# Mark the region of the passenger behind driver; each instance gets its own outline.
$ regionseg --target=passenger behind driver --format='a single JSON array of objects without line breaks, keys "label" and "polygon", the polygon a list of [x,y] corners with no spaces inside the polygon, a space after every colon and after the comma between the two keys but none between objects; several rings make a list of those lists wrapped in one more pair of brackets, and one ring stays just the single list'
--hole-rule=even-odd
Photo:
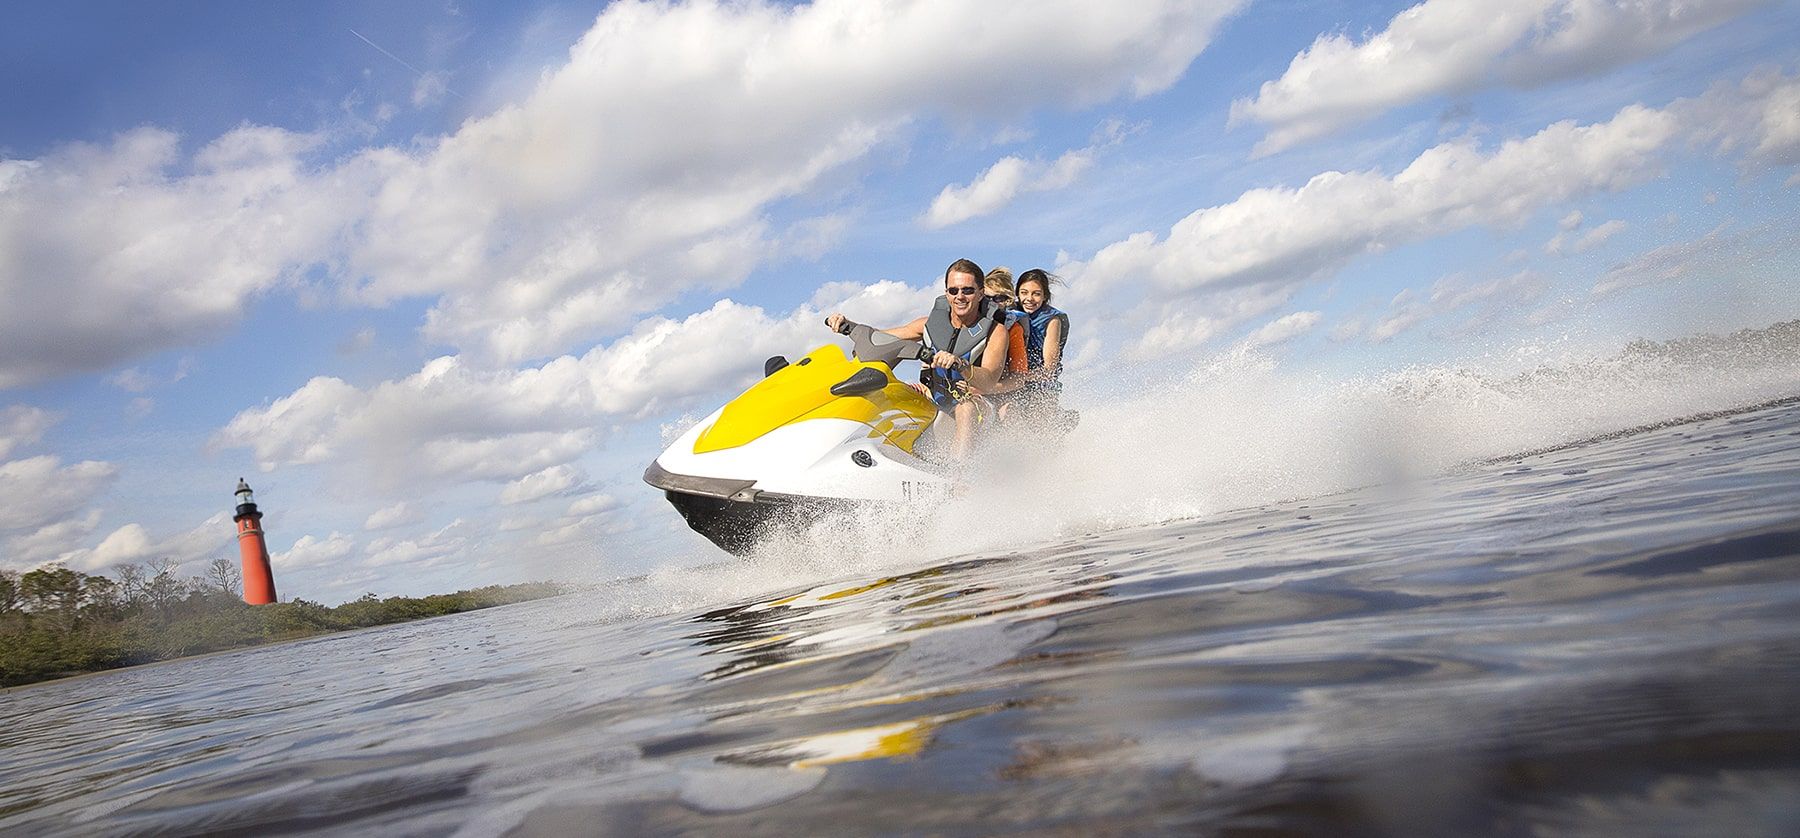
[{"label": "passenger behind driver", "polygon": [[[984,295],[987,303],[1003,313],[995,318],[1002,319],[1007,327],[1008,342],[1007,364],[1001,378],[1001,383],[995,392],[1007,392],[1011,389],[1004,383],[1011,377],[1026,372],[1026,332],[1022,321],[1023,313],[1016,308],[1013,273],[1007,267],[998,267],[988,272],[984,280]],[[983,391],[986,396],[990,391]]]},{"label": "passenger behind driver", "polygon": [[1023,352],[1025,367],[1023,374],[1011,376],[1000,388],[998,415],[1003,419],[1009,418],[1017,409],[1041,416],[1051,414],[1059,409],[1058,400],[1061,389],[1062,354],[1068,338],[1068,319],[1065,313],[1051,306],[1053,276],[1041,269],[1031,269],[1019,276],[1016,290],[1020,311],[1017,323],[1023,333]]}]

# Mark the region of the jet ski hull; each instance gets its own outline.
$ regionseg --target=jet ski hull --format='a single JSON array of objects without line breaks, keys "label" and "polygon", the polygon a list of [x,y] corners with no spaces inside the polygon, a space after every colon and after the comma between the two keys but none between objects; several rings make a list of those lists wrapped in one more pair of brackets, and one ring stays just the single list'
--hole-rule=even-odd
[{"label": "jet ski hull", "polygon": [[725,551],[740,556],[749,554],[754,546],[765,541],[773,534],[785,528],[800,526],[821,516],[827,507],[827,501],[788,500],[736,501],[665,490],[665,496],[692,529]]},{"label": "jet ski hull", "polygon": [[824,517],[879,506],[937,501],[949,493],[949,479],[912,453],[912,445],[937,415],[933,403],[894,378],[887,366],[851,360],[836,346],[825,346],[789,366],[770,365],[771,372],[742,395],[686,430],[644,471],[645,482],[663,493],[691,528],[726,551],[741,555],[779,530],[802,530]]},{"label": "jet ski hull", "polygon": [[759,491],[748,481],[696,477],[672,474],[653,462],[643,475],[646,483],[663,490],[666,498],[692,529],[722,549],[736,555],[747,555],[757,543],[782,530],[804,528],[828,515],[853,509],[858,502],[837,498],[820,498]]}]

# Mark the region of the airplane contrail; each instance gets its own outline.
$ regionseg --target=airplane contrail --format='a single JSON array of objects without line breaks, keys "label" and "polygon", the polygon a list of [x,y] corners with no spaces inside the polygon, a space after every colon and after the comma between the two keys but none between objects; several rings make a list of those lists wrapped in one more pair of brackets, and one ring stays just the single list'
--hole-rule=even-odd
[{"label": "airplane contrail", "polygon": [[[422,79],[434,75],[421,70],[368,38],[352,28],[346,27],[351,34],[389,58],[413,72]],[[460,93],[450,88],[440,80],[444,92],[458,99],[463,99]]]},{"label": "airplane contrail", "polygon": [[363,42],[420,76],[426,75],[425,72],[407,62],[391,52],[377,44],[352,28],[347,27],[348,31]]}]

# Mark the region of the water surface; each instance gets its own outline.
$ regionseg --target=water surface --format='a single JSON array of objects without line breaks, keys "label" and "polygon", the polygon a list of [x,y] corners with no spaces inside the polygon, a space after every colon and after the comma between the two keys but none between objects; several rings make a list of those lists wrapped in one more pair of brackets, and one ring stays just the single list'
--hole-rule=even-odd
[{"label": "water surface", "polygon": [[794,584],[764,574],[761,592],[732,596],[694,581],[757,573],[737,565],[624,583],[552,600],[92,676],[0,693],[0,833],[634,834],[705,830],[735,835],[998,832],[1065,834],[1284,830],[1335,834],[1800,834],[1800,427],[1800,405],[1793,401],[1466,467],[1435,478],[923,562],[896,574],[844,573]]}]

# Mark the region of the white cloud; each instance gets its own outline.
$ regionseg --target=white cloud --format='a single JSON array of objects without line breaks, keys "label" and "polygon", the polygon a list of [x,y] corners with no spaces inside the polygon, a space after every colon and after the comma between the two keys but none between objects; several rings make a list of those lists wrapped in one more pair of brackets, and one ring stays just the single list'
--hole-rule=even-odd
[{"label": "white cloud", "polygon": [[1764,0],[1515,0],[1498,4],[1484,0],[1429,0],[1397,14],[1385,29],[1358,43],[1343,34],[1324,34],[1296,56],[1280,79],[1264,83],[1255,98],[1235,101],[1230,112],[1232,125],[1255,121],[1268,127],[1268,135],[1257,145],[1257,154],[1272,153],[1368,120],[1389,109],[1430,96],[1461,93],[1501,84],[1526,85],[1607,70],[1653,54],[1768,2]]},{"label": "white cloud", "polygon": [[317,137],[246,125],[224,135],[182,160],[177,135],[148,127],[121,134],[110,146],[70,145],[32,161],[0,160],[0,300],[0,389],[77,370],[94,370],[152,350],[196,341],[236,318],[248,300],[321,257],[338,222],[332,203],[320,200],[322,186],[299,164],[299,156],[317,143]]},{"label": "white cloud", "polygon": [[5,553],[5,565],[18,570],[52,560],[72,550],[95,530],[101,518],[99,510],[89,509],[85,515],[69,518],[49,524],[29,533],[21,533],[7,540]]},{"label": "white cloud", "polygon": [[154,384],[154,380],[142,370],[137,368],[130,368],[119,372],[108,379],[109,382],[123,390],[133,393],[142,393],[148,391]]},{"label": "white cloud", "polygon": [[1447,278],[1434,283],[1428,294],[1421,295],[1411,289],[1404,290],[1390,302],[1390,313],[1368,329],[1367,338],[1371,343],[1382,343],[1423,323],[1478,304],[1487,306],[1485,313],[1466,325],[1473,327],[1507,313],[1519,313],[1527,305],[1541,298],[1549,288],[1543,278],[1532,272],[1527,271],[1490,281],[1471,283],[1455,278]]},{"label": "white cloud", "polygon": [[1078,292],[1090,299],[1122,283],[1146,279],[1164,293],[1191,293],[1202,289],[1271,282],[1292,287],[1338,267],[1356,256],[1476,225],[1516,225],[1542,207],[1599,191],[1620,189],[1653,176],[1661,165],[1660,151],[1677,135],[1678,121],[1667,112],[1630,105],[1608,122],[1596,124],[1555,123],[1530,137],[1508,141],[1488,154],[1467,139],[1430,148],[1392,178],[1373,172],[1326,172],[1298,188],[1273,187],[1250,190],[1231,203],[1195,211],[1174,225],[1164,240],[1143,232],[1099,250],[1092,259],[1065,268],[1079,275]]},{"label": "white cloud", "polygon": [[271,555],[272,566],[279,571],[291,571],[335,563],[350,556],[354,548],[354,539],[348,535],[334,531],[322,539],[308,534],[298,538],[288,550]]},{"label": "white cloud", "polygon": [[48,429],[59,421],[59,416],[39,408],[23,405],[13,405],[0,410],[0,460],[5,460],[15,449],[36,443]]},{"label": "white cloud", "polygon": [[1126,135],[1141,130],[1142,126],[1128,126],[1117,120],[1108,120],[1096,129],[1088,147],[1066,151],[1054,161],[1026,160],[1016,156],[1002,158],[967,184],[944,186],[919,221],[927,228],[937,229],[996,212],[1013,202],[1021,194],[1058,190],[1071,185],[1092,166],[1099,151],[1122,141]]},{"label": "white cloud", "polygon": [[1291,295],[1290,290],[1269,285],[1259,285],[1245,288],[1232,288],[1207,295],[1203,302],[1191,298],[1173,299],[1153,308],[1154,314],[1130,313],[1129,318],[1149,321],[1140,337],[1125,348],[1123,357],[1135,361],[1161,360],[1193,350],[1235,327],[1286,304]]},{"label": "white cloud", "polygon": [[402,501],[380,509],[369,515],[363,524],[366,531],[377,531],[418,522],[422,517],[421,513],[407,501]]},{"label": "white cloud", "polygon": [[1583,222],[1580,212],[1573,212],[1559,224],[1559,231],[1545,246],[1545,252],[1552,255],[1579,254],[1596,248],[1627,228],[1628,224],[1621,220],[1610,220],[1599,225],[1578,236],[1574,235]]},{"label": "white cloud", "polygon": [[43,455],[0,464],[0,531],[40,528],[84,513],[93,499],[112,485],[117,476],[117,468],[108,462],[86,461],[64,465],[57,456]]},{"label": "white cloud", "polygon": [[584,517],[597,514],[619,508],[620,503],[615,497],[605,494],[596,494],[580,498],[571,503],[567,511],[568,516]]},{"label": "white cloud", "polygon": [[1585,233],[1576,242],[1573,249],[1577,253],[1582,253],[1596,248],[1627,228],[1627,223],[1621,220],[1614,219],[1603,223]]},{"label": "white cloud", "polygon": [[1765,68],[1750,75],[1738,84],[1719,84],[1697,99],[1682,103],[1682,115],[1701,141],[1714,143],[1724,152],[1742,152],[1745,163],[1760,167],[1800,165],[1800,77]]},{"label": "white cloud", "polygon": [[681,321],[653,317],[628,335],[580,356],[561,356],[540,366],[516,370],[483,370],[454,355],[435,359],[415,374],[363,389],[334,378],[317,378],[267,406],[240,411],[214,438],[214,446],[251,448],[261,468],[331,462],[360,465],[396,484],[426,479],[511,481],[570,462],[602,441],[596,426],[605,417],[639,418],[749,383],[760,372],[762,358],[834,340],[821,324],[826,311],[842,309],[853,318],[886,326],[903,322],[927,310],[935,290],[882,281],[866,288],[840,282],[823,288],[811,302],[780,318],[726,299]]},{"label": "white cloud", "polygon": [[1009,204],[1020,194],[1061,189],[1071,184],[1092,165],[1095,156],[1092,148],[1068,151],[1052,162],[1026,161],[1014,155],[1002,158],[970,183],[962,186],[945,186],[920,221],[927,228],[941,228],[995,212]]},{"label": "white cloud", "polygon": [[502,505],[515,505],[525,503],[555,494],[564,493],[584,482],[587,478],[580,470],[568,465],[557,465],[527,475],[509,483],[500,491],[499,500]]},{"label": "white cloud", "polygon": [[436,565],[460,555],[468,548],[470,541],[464,533],[468,526],[460,518],[442,528],[419,537],[406,539],[379,538],[368,544],[365,551],[368,557],[362,564],[367,567],[416,563],[426,566]]},{"label": "white cloud", "polygon": [[1265,347],[1287,342],[1312,330],[1322,320],[1322,313],[1317,311],[1302,311],[1289,314],[1268,323],[1249,334],[1244,341],[1245,345],[1252,347]]},{"label": "white cloud", "polygon": [[77,570],[90,571],[99,570],[112,565],[139,560],[149,556],[154,546],[147,531],[139,523],[129,523],[108,534],[93,550],[71,554],[63,560]]},{"label": "white cloud", "polygon": [[179,565],[194,566],[221,555],[237,557],[235,530],[227,513],[217,512],[193,528],[162,539],[155,539],[146,528],[136,522],[123,525],[109,534],[95,547],[70,550],[59,555],[57,559],[73,569],[89,572],[95,572],[123,563],[155,559],[169,559]]},{"label": "white cloud", "polygon": [[[493,362],[541,358],[616,332],[691,289],[732,287],[769,255],[780,239],[765,212],[921,124],[1010,121],[1040,106],[1089,106],[1121,95],[1144,96],[1172,85],[1241,0],[1161,0],[1101,6],[1071,0],[970,3],[822,1],[802,6],[749,2],[612,3],[525,99],[465,121],[454,134],[355,152],[319,165],[316,136],[245,125],[185,159],[174,134],[149,128],[122,135],[111,147],[69,146],[37,159],[0,161],[0,330],[0,387],[105,366],[155,349],[197,340],[234,320],[254,297],[318,266],[348,301],[377,305],[408,297],[435,300],[423,326],[426,337]],[[945,52],[977,31],[994,55],[1054,54],[1056,61],[1000,61],[976,67]]]},{"label": "white cloud", "polygon": [[543,547],[559,547],[593,540],[602,534],[607,527],[593,518],[582,518],[573,520],[561,519],[554,525],[539,532],[532,540],[533,545]]},{"label": "white cloud", "polygon": [[449,91],[447,73],[437,71],[421,73],[416,80],[410,97],[412,105],[417,109],[441,102]]},{"label": "white cloud", "polygon": [[996,146],[1016,144],[1030,140],[1035,136],[1035,132],[1030,128],[1023,126],[1009,126],[1002,129],[989,139],[989,144]]},{"label": "white cloud", "polygon": [[[1753,165],[1769,165],[1781,158],[1761,149],[1781,149],[1782,121],[1769,115],[1768,101],[1783,101],[1800,80],[1763,70],[1740,84],[1722,86],[1697,99],[1678,100],[1661,109],[1630,105],[1605,122],[1587,125],[1561,121],[1532,135],[1485,147],[1466,137],[1426,150],[1399,172],[1325,172],[1299,187],[1255,188],[1224,204],[1197,210],[1173,225],[1165,236],[1139,231],[1079,261],[1059,255],[1058,270],[1070,281],[1059,297],[1066,308],[1109,323],[1114,333],[1139,335],[1119,351],[1127,359],[1163,358],[1197,348],[1285,303],[1297,288],[1330,275],[1359,256],[1478,226],[1503,229],[1518,226],[1545,208],[1604,191],[1620,190],[1659,175],[1683,150],[1709,146],[1721,154],[1737,152]],[[1390,312],[1381,322],[1343,321],[1331,329],[1332,340],[1394,335],[1435,313],[1422,309]],[[1578,209],[1562,215],[1554,248],[1596,248],[1624,229],[1623,222],[1607,222],[1581,234],[1586,217]],[[1469,320],[1462,328],[1477,328],[1506,313],[1496,306]],[[1524,261],[1530,253],[1519,250],[1509,261]]]},{"label": "white cloud", "polygon": [[1629,289],[1681,280],[1695,273],[1720,264],[1722,253],[1742,249],[1749,238],[1746,234],[1731,235],[1726,233],[1726,225],[1721,225],[1700,238],[1660,246],[1609,268],[1591,290],[1591,297],[1603,297]]}]

